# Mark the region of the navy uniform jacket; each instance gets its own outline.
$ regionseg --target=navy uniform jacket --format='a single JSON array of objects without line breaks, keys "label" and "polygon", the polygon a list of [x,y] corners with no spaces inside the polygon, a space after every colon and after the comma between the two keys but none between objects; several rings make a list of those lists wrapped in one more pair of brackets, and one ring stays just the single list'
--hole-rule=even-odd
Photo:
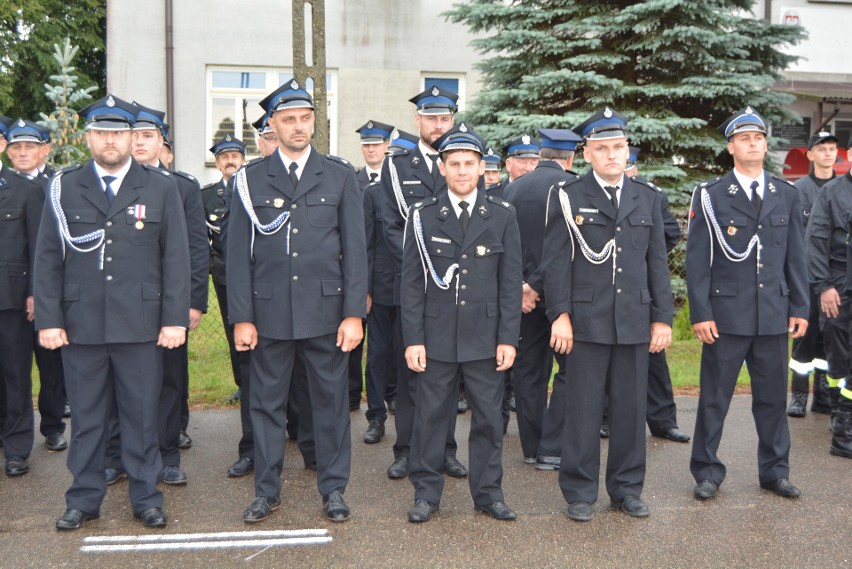
[{"label": "navy uniform jacket", "polygon": [[671,325],[674,312],[660,202],[662,194],[639,179],[624,178],[619,209],[615,211],[606,193],[599,185],[591,171],[558,187],[569,195],[573,216],[582,235],[592,250],[600,252],[608,240],[615,238],[616,269],[614,285],[612,257],[600,264],[589,263],[576,243],[573,261],[571,239],[560,204],[558,191],[551,192],[543,257],[548,318],[552,321],[564,312],[571,316],[575,341],[605,344],[639,344],[650,342],[650,323],[659,322]]},{"label": "navy uniform jacket", "polygon": [[261,224],[269,224],[285,211],[290,211],[290,219],[276,234],[264,235],[255,230],[252,256],[252,225],[237,189],[233,198],[227,243],[227,282],[230,323],[253,322],[260,336],[277,340],[293,340],[311,338],[335,333],[344,317],[366,318],[367,262],[363,206],[360,192],[356,186],[354,169],[339,158],[324,156],[311,147],[309,158],[294,191],[278,152],[243,166],[254,209]]},{"label": "navy uniform jacket", "polygon": [[[699,185],[694,194],[690,214],[686,258],[688,293],[692,323],[715,321],[719,333],[748,336],[786,334],[790,317],[807,318],[809,301],[804,246],[802,211],[797,190],[784,180],[766,175],[761,210],[758,216],[732,171],[722,178]],[[744,262],[732,262],[726,258],[715,237],[711,240],[701,202],[701,188],[707,189],[724,238],[737,253],[744,252],[752,236],[758,234],[762,245],[759,274],[754,250]]]},{"label": "navy uniform jacket", "polygon": [[833,171],[831,180],[821,180],[818,182],[813,173],[799,179],[793,184],[799,192],[805,229],[807,230],[808,220],[817,197],[821,192],[826,183],[837,178]]},{"label": "navy uniform jacket", "polygon": [[176,181],[183,208],[188,234],[191,282],[190,297],[190,307],[207,313],[208,301],[208,277],[210,257],[204,208],[199,183],[193,176],[184,172],[166,170],[173,175]]},{"label": "navy uniform jacket", "polygon": [[43,191],[41,186],[27,177],[17,173],[0,163],[0,310],[24,310],[26,297],[32,295],[32,264],[41,217],[43,201]]},{"label": "navy uniform jacket", "polygon": [[395,276],[394,263],[385,238],[384,223],[382,213],[382,186],[378,183],[367,185],[364,189],[364,204],[365,226],[368,260],[368,292],[372,295],[374,303],[387,306],[394,306],[393,292]]},{"label": "navy uniform jacket", "polygon": [[835,179],[825,185],[819,192],[811,210],[806,235],[806,254],[810,283],[815,294],[819,294],[831,288],[836,288],[838,292],[844,291],[847,266],[847,222],[852,214],[852,177],[848,173],[843,176]]},{"label": "navy uniform jacket", "polygon": [[218,182],[204,186],[201,190],[202,202],[206,219],[207,233],[209,244],[209,271],[215,283],[221,285],[225,285],[225,250],[221,232],[228,220],[228,211],[225,204],[225,180],[221,178]]},{"label": "navy uniform jacket", "polygon": [[413,215],[409,217],[404,251],[401,312],[404,346],[425,345],[427,358],[445,362],[465,362],[495,358],[498,344],[518,345],[522,300],[521,250],[517,225],[512,206],[506,202],[487,197],[480,190],[470,211],[471,217],[466,234],[462,230],[446,191],[440,197],[428,199],[419,207],[426,247],[439,276],[443,278],[451,264],[458,263],[458,283],[452,282],[447,290],[440,289],[428,275],[424,295],[424,271],[413,230]]},{"label": "navy uniform jacket", "polygon": [[[88,253],[79,253],[66,244],[63,261],[63,242],[49,195],[46,199],[36,251],[34,286],[37,329],[64,328],[72,344],[136,343],[156,341],[162,326],[187,326],[190,294],[190,267],[187,233],[182,206],[174,177],[156,168],[132,163],[111,207],[95,171],[93,162],[89,160],[84,166],[65,169],[61,174],[61,201],[72,238],[105,229],[104,247]],[[144,205],[146,210],[142,229],[137,228],[137,220],[132,210],[137,205]],[[103,269],[98,268],[103,255]]]},{"label": "navy uniform jacket", "polygon": [[496,199],[502,199],[507,198],[505,194],[508,186],[510,185],[508,178],[501,180],[497,183],[487,187],[485,190],[487,195]]},{"label": "navy uniform jacket", "polygon": [[505,197],[515,208],[520,233],[523,259],[523,277],[525,282],[544,299],[543,275],[540,267],[541,263],[547,212],[548,196],[551,188],[560,182],[578,178],[573,172],[566,172],[557,162],[550,160],[542,160],[533,171],[512,182]]},{"label": "navy uniform jacket", "polygon": [[434,182],[426,161],[430,158],[424,158],[418,146],[410,151],[397,149],[394,153],[385,158],[380,179],[381,191],[381,209],[384,222],[385,238],[395,266],[394,295],[394,305],[400,305],[400,285],[399,281],[403,255],[403,233],[405,226],[405,220],[401,214],[392,186],[391,168],[395,168],[402,193],[407,207],[419,202],[423,202],[433,196],[438,196],[447,191],[447,186],[444,178],[438,171],[437,178]]}]

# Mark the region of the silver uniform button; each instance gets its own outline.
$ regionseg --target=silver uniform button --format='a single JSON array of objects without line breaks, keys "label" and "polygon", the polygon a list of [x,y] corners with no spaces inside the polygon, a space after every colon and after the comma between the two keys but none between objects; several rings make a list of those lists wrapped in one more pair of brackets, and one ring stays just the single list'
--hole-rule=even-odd
[{"label": "silver uniform button", "polygon": [[293,252],[292,255],[294,258],[298,258],[298,252]]},{"label": "silver uniform button", "polygon": [[107,281],[111,281],[113,280],[113,276],[109,275],[106,278]]},{"label": "silver uniform button", "polygon": [[111,221],[107,221],[106,224],[107,227],[111,227],[112,226],[112,222]]},{"label": "silver uniform button", "polygon": [[299,279],[299,277],[297,276],[293,276],[293,281],[298,281]]},{"label": "silver uniform button", "polygon": [[293,228],[292,231],[293,234],[297,234],[299,233],[299,229],[297,228]]},{"label": "silver uniform button", "polygon": [[621,290],[620,288],[616,290],[617,295],[618,294],[621,294],[622,292],[622,288]]}]

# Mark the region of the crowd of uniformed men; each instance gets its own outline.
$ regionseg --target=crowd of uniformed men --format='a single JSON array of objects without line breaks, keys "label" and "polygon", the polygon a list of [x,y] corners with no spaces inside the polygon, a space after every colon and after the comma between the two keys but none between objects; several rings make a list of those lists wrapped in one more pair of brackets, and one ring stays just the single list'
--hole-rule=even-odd
[{"label": "crowd of uniformed men", "polygon": [[[296,440],[307,469],[315,470],[324,515],[333,522],[350,519],[344,496],[351,468],[350,411],[360,408],[364,336],[366,331],[367,444],[382,441],[389,412],[394,414],[396,436],[387,476],[408,477],[415,489],[408,520],[425,523],[439,509],[445,476],[468,477],[475,509],[499,520],[516,519],[502,492],[502,443],[511,410],[516,411],[524,463],[557,472],[571,520],[590,521],[598,495],[601,438],[609,437],[605,484],[612,506],[635,518],[650,515],[641,497],[645,473],[645,424],[653,435],[677,442],[691,441],[678,427],[666,357],[674,311],[667,255],[682,237],[664,192],[637,175],[638,148],[629,146],[628,118],[607,106],[573,129],[542,128],[502,147],[508,177],[501,179],[502,159],[466,122],[455,124],[457,94],[431,85],[413,98],[415,135],[372,119],[358,129],[365,166],[357,172],[347,161],[319,153],[311,144],[315,118],[312,97],[293,79],[259,102],[265,114],[254,124],[261,158],[245,163],[246,144],[229,133],[210,148],[223,179],[202,189],[193,176],[170,169],[171,145],[164,113],[111,95],[82,108],[91,160],[55,173],[46,165],[51,131],[31,121],[0,117],[0,144],[15,168],[0,168],[0,369],[3,379],[2,429],[6,476],[26,475],[35,435],[30,376],[33,351],[40,371],[40,430],[49,451],[67,450],[73,480],[57,528],[71,531],[98,517],[107,486],[127,477],[133,513],[149,528],[168,524],[158,484],[187,484],[178,449],[189,447],[187,338],[207,310],[210,274],[229,346],[242,429],[237,459],[226,473],[233,478],[255,473],[255,497],[243,513],[245,523],[259,522],[279,507],[286,436]],[[726,415],[743,360],[751,378],[760,486],[786,498],[800,495],[789,479],[790,438],[786,415],[805,415],[811,371],[814,375],[813,412],[831,412],[831,454],[852,458],[852,386],[847,387],[852,279],[847,279],[852,177],[833,178],[838,138],[820,131],[807,144],[813,172],[794,186],[763,171],[768,126],[754,108],[739,109],[720,127],[735,169],[696,188],[689,215],[686,263],[693,334],[703,342],[698,410],[690,463],[697,500],[715,498],[727,470],[717,454]],[[455,416],[471,409],[469,468],[456,457]],[[794,337],[791,407],[786,402],[787,336]],[[589,168],[582,176],[570,170],[579,147]],[[72,426],[70,448],[63,435],[68,402]],[[558,367],[548,396],[554,358]]]}]

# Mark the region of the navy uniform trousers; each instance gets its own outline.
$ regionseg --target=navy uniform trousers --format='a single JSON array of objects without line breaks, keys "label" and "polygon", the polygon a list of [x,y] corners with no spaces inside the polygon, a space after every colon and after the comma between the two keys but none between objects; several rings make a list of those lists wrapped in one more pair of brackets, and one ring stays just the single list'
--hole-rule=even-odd
[{"label": "navy uniform trousers", "polygon": [[0,427],[6,457],[17,456],[28,458],[31,452],[34,439],[34,416],[32,404],[32,385],[31,378],[32,356],[32,340],[31,325],[27,320],[25,310],[0,310],[0,371],[5,389],[5,418]]},{"label": "navy uniform trousers", "polygon": [[162,373],[162,351],[154,342],[95,345],[71,344],[61,348],[71,409],[73,430],[66,464],[74,479],[66,494],[66,507],[97,515],[106,493],[105,471],[106,443],[104,428],[113,413],[113,406],[117,404],[121,436],[120,455],[123,469],[130,473],[129,496],[135,512],[140,513],[147,509],[163,506],[163,495],[156,487],[162,468],[158,439],[158,410]]}]

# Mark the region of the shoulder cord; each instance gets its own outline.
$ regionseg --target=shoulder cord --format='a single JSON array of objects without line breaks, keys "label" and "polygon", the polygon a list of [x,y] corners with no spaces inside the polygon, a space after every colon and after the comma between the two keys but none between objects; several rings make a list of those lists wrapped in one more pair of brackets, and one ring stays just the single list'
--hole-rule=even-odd
[{"label": "shoulder cord", "polygon": [[394,156],[388,156],[389,170],[392,188],[393,193],[397,204],[398,210],[404,221],[407,222],[409,215],[409,209],[404,198],[399,179],[398,173],[394,163]]},{"label": "shoulder cord", "polygon": [[435,269],[427,249],[423,232],[422,222],[420,218],[420,213],[419,209],[415,209],[413,215],[413,220],[414,230],[423,269],[424,273],[424,293],[428,284],[427,275],[431,275],[434,282],[441,290],[448,290],[453,279],[455,276],[456,282],[456,303],[458,303],[458,289],[459,285],[458,272],[459,267],[458,263],[452,264],[447,270],[443,278],[440,277]]},{"label": "shoulder cord", "polygon": [[710,236],[711,245],[710,250],[710,266],[712,266],[714,250],[712,243],[714,235],[719,244],[722,251],[726,258],[732,262],[741,262],[747,259],[753,250],[756,249],[756,254],[757,272],[760,273],[760,258],[762,246],[759,236],[755,233],[750,239],[745,251],[740,253],[734,251],[724,238],[722,230],[715,215],[709,193],[706,188],[702,188],[701,193],[701,198],[702,210],[708,221],[708,232]]},{"label": "shoulder cord", "polygon": [[214,233],[221,233],[221,227],[215,226],[208,221],[207,220],[206,224],[209,230]]},{"label": "shoulder cord", "polygon": [[570,202],[567,193],[564,189],[559,189],[559,197],[562,210],[569,233],[572,237],[572,260],[574,259],[575,251],[575,242],[578,244],[583,255],[591,264],[602,264],[612,257],[612,284],[615,285],[616,265],[616,260],[617,256],[616,249],[615,237],[611,238],[604,246],[600,252],[593,251],[587,243],[577,225],[574,219]]},{"label": "shoulder cord", "polygon": [[252,203],[246,177],[245,169],[243,168],[237,172],[235,184],[238,193],[249,218],[252,223],[252,232],[250,248],[250,254],[253,258],[253,251],[256,231],[268,236],[276,233],[286,224],[288,225],[287,240],[287,256],[290,252],[290,227],[288,223],[290,212],[286,211],[278,215],[273,221],[268,224],[261,224],[258,219]]},{"label": "shoulder cord", "polygon": [[[66,253],[66,244],[79,253],[86,253],[94,251],[100,248],[100,253],[99,270],[103,270],[103,265],[105,230],[100,229],[78,237],[72,237],[70,233],[66,216],[61,203],[61,183],[62,171],[56,174],[51,183],[50,194],[51,205],[55,215],[59,232],[62,239],[62,258],[65,259]],[[95,241],[91,247],[85,248],[77,246]]]}]

